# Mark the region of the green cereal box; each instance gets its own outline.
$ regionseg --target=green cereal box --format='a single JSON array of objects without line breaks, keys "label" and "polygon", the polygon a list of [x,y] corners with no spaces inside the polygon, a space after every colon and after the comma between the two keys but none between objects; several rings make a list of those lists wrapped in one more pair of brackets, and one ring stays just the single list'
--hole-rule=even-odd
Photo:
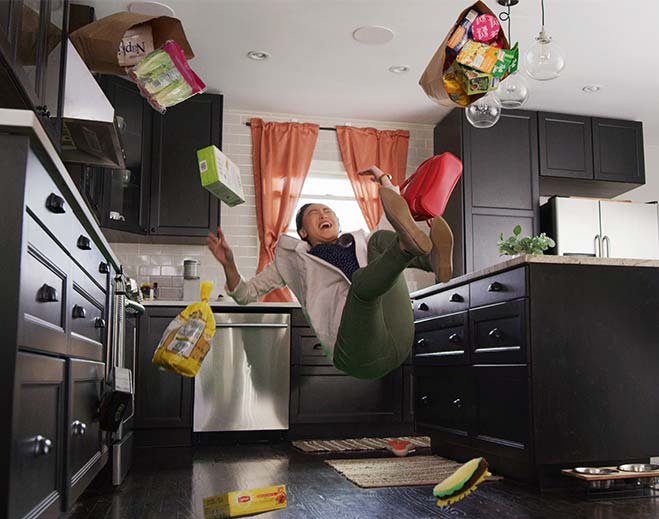
[{"label": "green cereal box", "polygon": [[496,89],[499,83],[499,79],[492,75],[462,66],[456,63],[454,65],[457,78],[465,92],[469,95],[484,93]]},{"label": "green cereal box", "polygon": [[198,162],[202,186],[227,205],[233,207],[245,202],[239,168],[221,151],[216,146],[212,145],[197,151]]}]

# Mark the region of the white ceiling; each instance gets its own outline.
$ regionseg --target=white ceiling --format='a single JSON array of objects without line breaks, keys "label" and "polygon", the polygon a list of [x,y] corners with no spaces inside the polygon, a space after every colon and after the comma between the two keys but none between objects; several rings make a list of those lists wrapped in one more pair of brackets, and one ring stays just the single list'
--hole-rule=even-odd
[{"label": "white ceiling", "polygon": [[[225,107],[235,109],[392,121],[437,123],[447,111],[427,99],[417,82],[428,61],[461,10],[471,2],[464,0],[161,0],[173,8],[183,24],[197,57],[190,63],[212,91],[225,93]],[[565,51],[568,65],[560,78],[547,82],[530,81],[532,93],[527,108],[640,120],[644,122],[646,143],[659,144],[659,25],[659,0],[545,0],[547,30]],[[540,26],[540,0],[521,0],[512,10],[512,37],[520,41],[521,50],[529,48]],[[383,45],[371,46],[355,42],[350,35],[357,27],[370,24],[388,26],[395,32],[394,41]],[[120,0],[82,0],[95,6],[98,18],[126,8],[129,2]],[[267,50],[272,56],[266,63],[246,59],[246,52],[254,50]],[[409,65],[411,71],[403,75],[391,74],[387,68],[397,64]],[[599,94],[584,94],[581,89],[585,84],[599,84],[604,87]],[[495,0],[485,1],[496,13],[502,9]]]}]

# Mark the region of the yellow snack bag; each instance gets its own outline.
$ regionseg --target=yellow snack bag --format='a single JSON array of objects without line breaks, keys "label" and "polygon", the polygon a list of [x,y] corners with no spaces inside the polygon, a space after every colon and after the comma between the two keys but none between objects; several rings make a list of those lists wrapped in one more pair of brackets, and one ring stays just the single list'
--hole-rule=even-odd
[{"label": "yellow snack bag", "polygon": [[152,361],[155,364],[184,376],[195,377],[208,351],[216,329],[216,325],[212,311],[208,303],[213,286],[213,282],[203,281],[200,290],[201,301],[188,305],[170,324],[165,331],[154,354]]}]

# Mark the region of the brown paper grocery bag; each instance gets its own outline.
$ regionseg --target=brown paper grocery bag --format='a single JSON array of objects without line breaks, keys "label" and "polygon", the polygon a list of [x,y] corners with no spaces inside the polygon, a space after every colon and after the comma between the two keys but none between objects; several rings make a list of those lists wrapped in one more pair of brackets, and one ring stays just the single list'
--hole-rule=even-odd
[{"label": "brown paper grocery bag", "polygon": [[168,40],[174,40],[181,46],[187,59],[193,58],[194,54],[186,37],[180,19],[164,16],[152,16],[135,13],[119,12],[82,27],[71,34],[70,39],[83,60],[92,71],[102,73],[125,75],[125,69],[118,64],[118,50],[120,41],[127,30],[137,25],[146,24],[151,25],[153,34],[154,48],[159,48]]},{"label": "brown paper grocery bag", "polygon": [[[480,14],[491,14],[497,16],[481,1],[477,1],[462,11],[443,41],[431,59],[419,80],[419,84],[423,89],[428,97],[434,101],[444,106],[465,108],[463,106],[451,100],[445,90],[442,78],[447,55],[447,43],[453,33],[459,24],[471,9],[477,10]],[[473,102],[486,94],[476,94],[469,96]],[[504,49],[509,49],[509,44],[504,33]]]}]

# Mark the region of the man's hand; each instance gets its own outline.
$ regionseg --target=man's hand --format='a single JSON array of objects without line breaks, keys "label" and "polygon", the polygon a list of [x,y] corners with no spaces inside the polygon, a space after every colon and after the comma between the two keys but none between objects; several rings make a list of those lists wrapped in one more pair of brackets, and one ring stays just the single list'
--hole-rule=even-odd
[{"label": "man's hand", "polygon": [[231,248],[225,238],[221,228],[218,227],[217,232],[217,237],[210,232],[207,237],[207,243],[208,247],[215,257],[225,268],[234,265],[234,256]]}]

